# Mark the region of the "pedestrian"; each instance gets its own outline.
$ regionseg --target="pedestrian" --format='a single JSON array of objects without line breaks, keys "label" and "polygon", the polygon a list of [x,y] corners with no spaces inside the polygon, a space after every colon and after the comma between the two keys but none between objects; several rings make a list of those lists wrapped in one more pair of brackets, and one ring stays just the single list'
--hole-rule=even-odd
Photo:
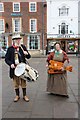
[{"label": "pedestrian", "polygon": [[[19,77],[15,76],[14,72],[17,65],[17,64],[22,63],[20,62],[26,63],[26,59],[25,58],[29,59],[31,56],[28,51],[26,47],[24,46],[26,45],[21,44],[21,38],[20,34],[16,34],[12,36],[12,42],[13,42],[12,46],[10,46],[7,50],[7,52],[5,56],[5,62],[9,65],[10,69],[10,74],[9,75],[10,77],[13,81],[13,83],[16,95],[14,99],[14,102],[17,102],[20,98],[20,93],[19,95],[20,90],[19,92],[19,86],[21,86],[23,93],[23,99],[27,102],[29,102],[29,98],[26,96],[26,87],[27,83],[26,85],[26,80],[22,79]],[[23,47],[23,51],[22,49]]]},{"label": "pedestrian", "polygon": [[[47,87],[47,92],[51,92],[49,93],[54,94],[64,96],[69,97],[67,91],[67,74],[65,70],[64,71],[62,67],[61,71],[62,69],[62,73],[60,73],[48,74]],[[69,62],[69,59],[67,55],[61,48],[61,44],[58,42],[56,42],[55,45],[55,51],[49,54],[48,58],[47,59],[48,65],[49,63],[49,61],[52,60],[59,61],[64,63],[65,61]]]}]

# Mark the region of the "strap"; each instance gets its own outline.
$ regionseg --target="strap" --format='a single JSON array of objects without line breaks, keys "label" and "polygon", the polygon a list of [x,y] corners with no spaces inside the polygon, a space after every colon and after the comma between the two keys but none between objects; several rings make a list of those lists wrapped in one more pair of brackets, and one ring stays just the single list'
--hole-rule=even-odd
[{"label": "strap", "polygon": [[[25,56],[26,64],[30,65],[29,64],[29,62],[28,62],[26,57]],[[22,48],[22,50],[24,54],[24,50],[22,46],[20,45],[21,50]]]}]

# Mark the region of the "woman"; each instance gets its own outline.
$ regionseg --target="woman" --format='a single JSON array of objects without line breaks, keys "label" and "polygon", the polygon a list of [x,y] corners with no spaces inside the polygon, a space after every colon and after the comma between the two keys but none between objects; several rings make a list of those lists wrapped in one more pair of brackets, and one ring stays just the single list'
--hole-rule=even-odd
[{"label": "woman", "polygon": [[[65,70],[63,70],[63,68],[60,70],[64,71],[62,73],[48,74],[47,88],[47,92],[49,92],[53,94],[60,95],[68,97],[67,90],[67,74]],[[49,54],[48,58],[47,59],[48,65],[49,63],[49,61],[52,60],[63,62],[64,63],[67,59],[68,63],[69,61],[67,54],[61,49],[61,47],[60,43],[55,43],[55,51]]]}]

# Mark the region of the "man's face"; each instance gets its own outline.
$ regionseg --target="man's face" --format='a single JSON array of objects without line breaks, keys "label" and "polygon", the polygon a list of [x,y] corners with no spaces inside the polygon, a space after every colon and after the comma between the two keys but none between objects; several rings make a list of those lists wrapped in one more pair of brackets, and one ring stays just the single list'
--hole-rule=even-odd
[{"label": "man's face", "polygon": [[15,46],[19,46],[21,42],[21,39],[19,38],[14,40],[15,44]]}]

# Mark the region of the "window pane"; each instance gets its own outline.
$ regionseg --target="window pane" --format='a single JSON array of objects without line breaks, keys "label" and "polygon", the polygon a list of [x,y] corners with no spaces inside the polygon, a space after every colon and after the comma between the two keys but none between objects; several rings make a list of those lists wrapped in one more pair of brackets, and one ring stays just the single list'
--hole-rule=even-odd
[{"label": "window pane", "polygon": [[19,32],[20,30],[20,21],[21,20],[17,19],[15,21],[15,32]]},{"label": "window pane", "polygon": [[68,25],[66,25],[66,34],[68,34]]},{"label": "window pane", "polygon": [[29,49],[35,50],[33,49],[38,49],[38,41],[37,36],[30,35],[32,36],[30,36],[29,45]]},{"label": "window pane", "polygon": [[14,11],[19,11],[19,4],[14,4]]},{"label": "window pane", "polygon": [[4,30],[4,21],[2,20],[0,20],[0,32],[3,32]]},{"label": "window pane", "polygon": [[30,10],[31,12],[35,12],[36,10],[36,4],[35,3],[31,3],[30,6]]},{"label": "window pane", "polygon": [[31,32],[36,32],[36,20],[31,20]]},{"label": "window pane", "polygon": [[59,35],[60,33],[60,24],[59,26]]},{"label": "window pane", "polygon": [[59,27],[59,34],[68,34],[68,25],[67,25],[64,23],[63,23],[57,27]]},{"label": "window pane", "polygon": [[61,7],[63,8],[59,8],[59,16],[63,16],[68,15],[69,9],[70,8],[66,8],[66,6]]},{"label": "window pane", "polygon": [[78,41],[67,41],[67,49],[68,51],[66,52],[77,52],[78,50]]},{"label": "window pane", "polygon": [[3,11],[3,4],[0,4],[0,11]]}]

